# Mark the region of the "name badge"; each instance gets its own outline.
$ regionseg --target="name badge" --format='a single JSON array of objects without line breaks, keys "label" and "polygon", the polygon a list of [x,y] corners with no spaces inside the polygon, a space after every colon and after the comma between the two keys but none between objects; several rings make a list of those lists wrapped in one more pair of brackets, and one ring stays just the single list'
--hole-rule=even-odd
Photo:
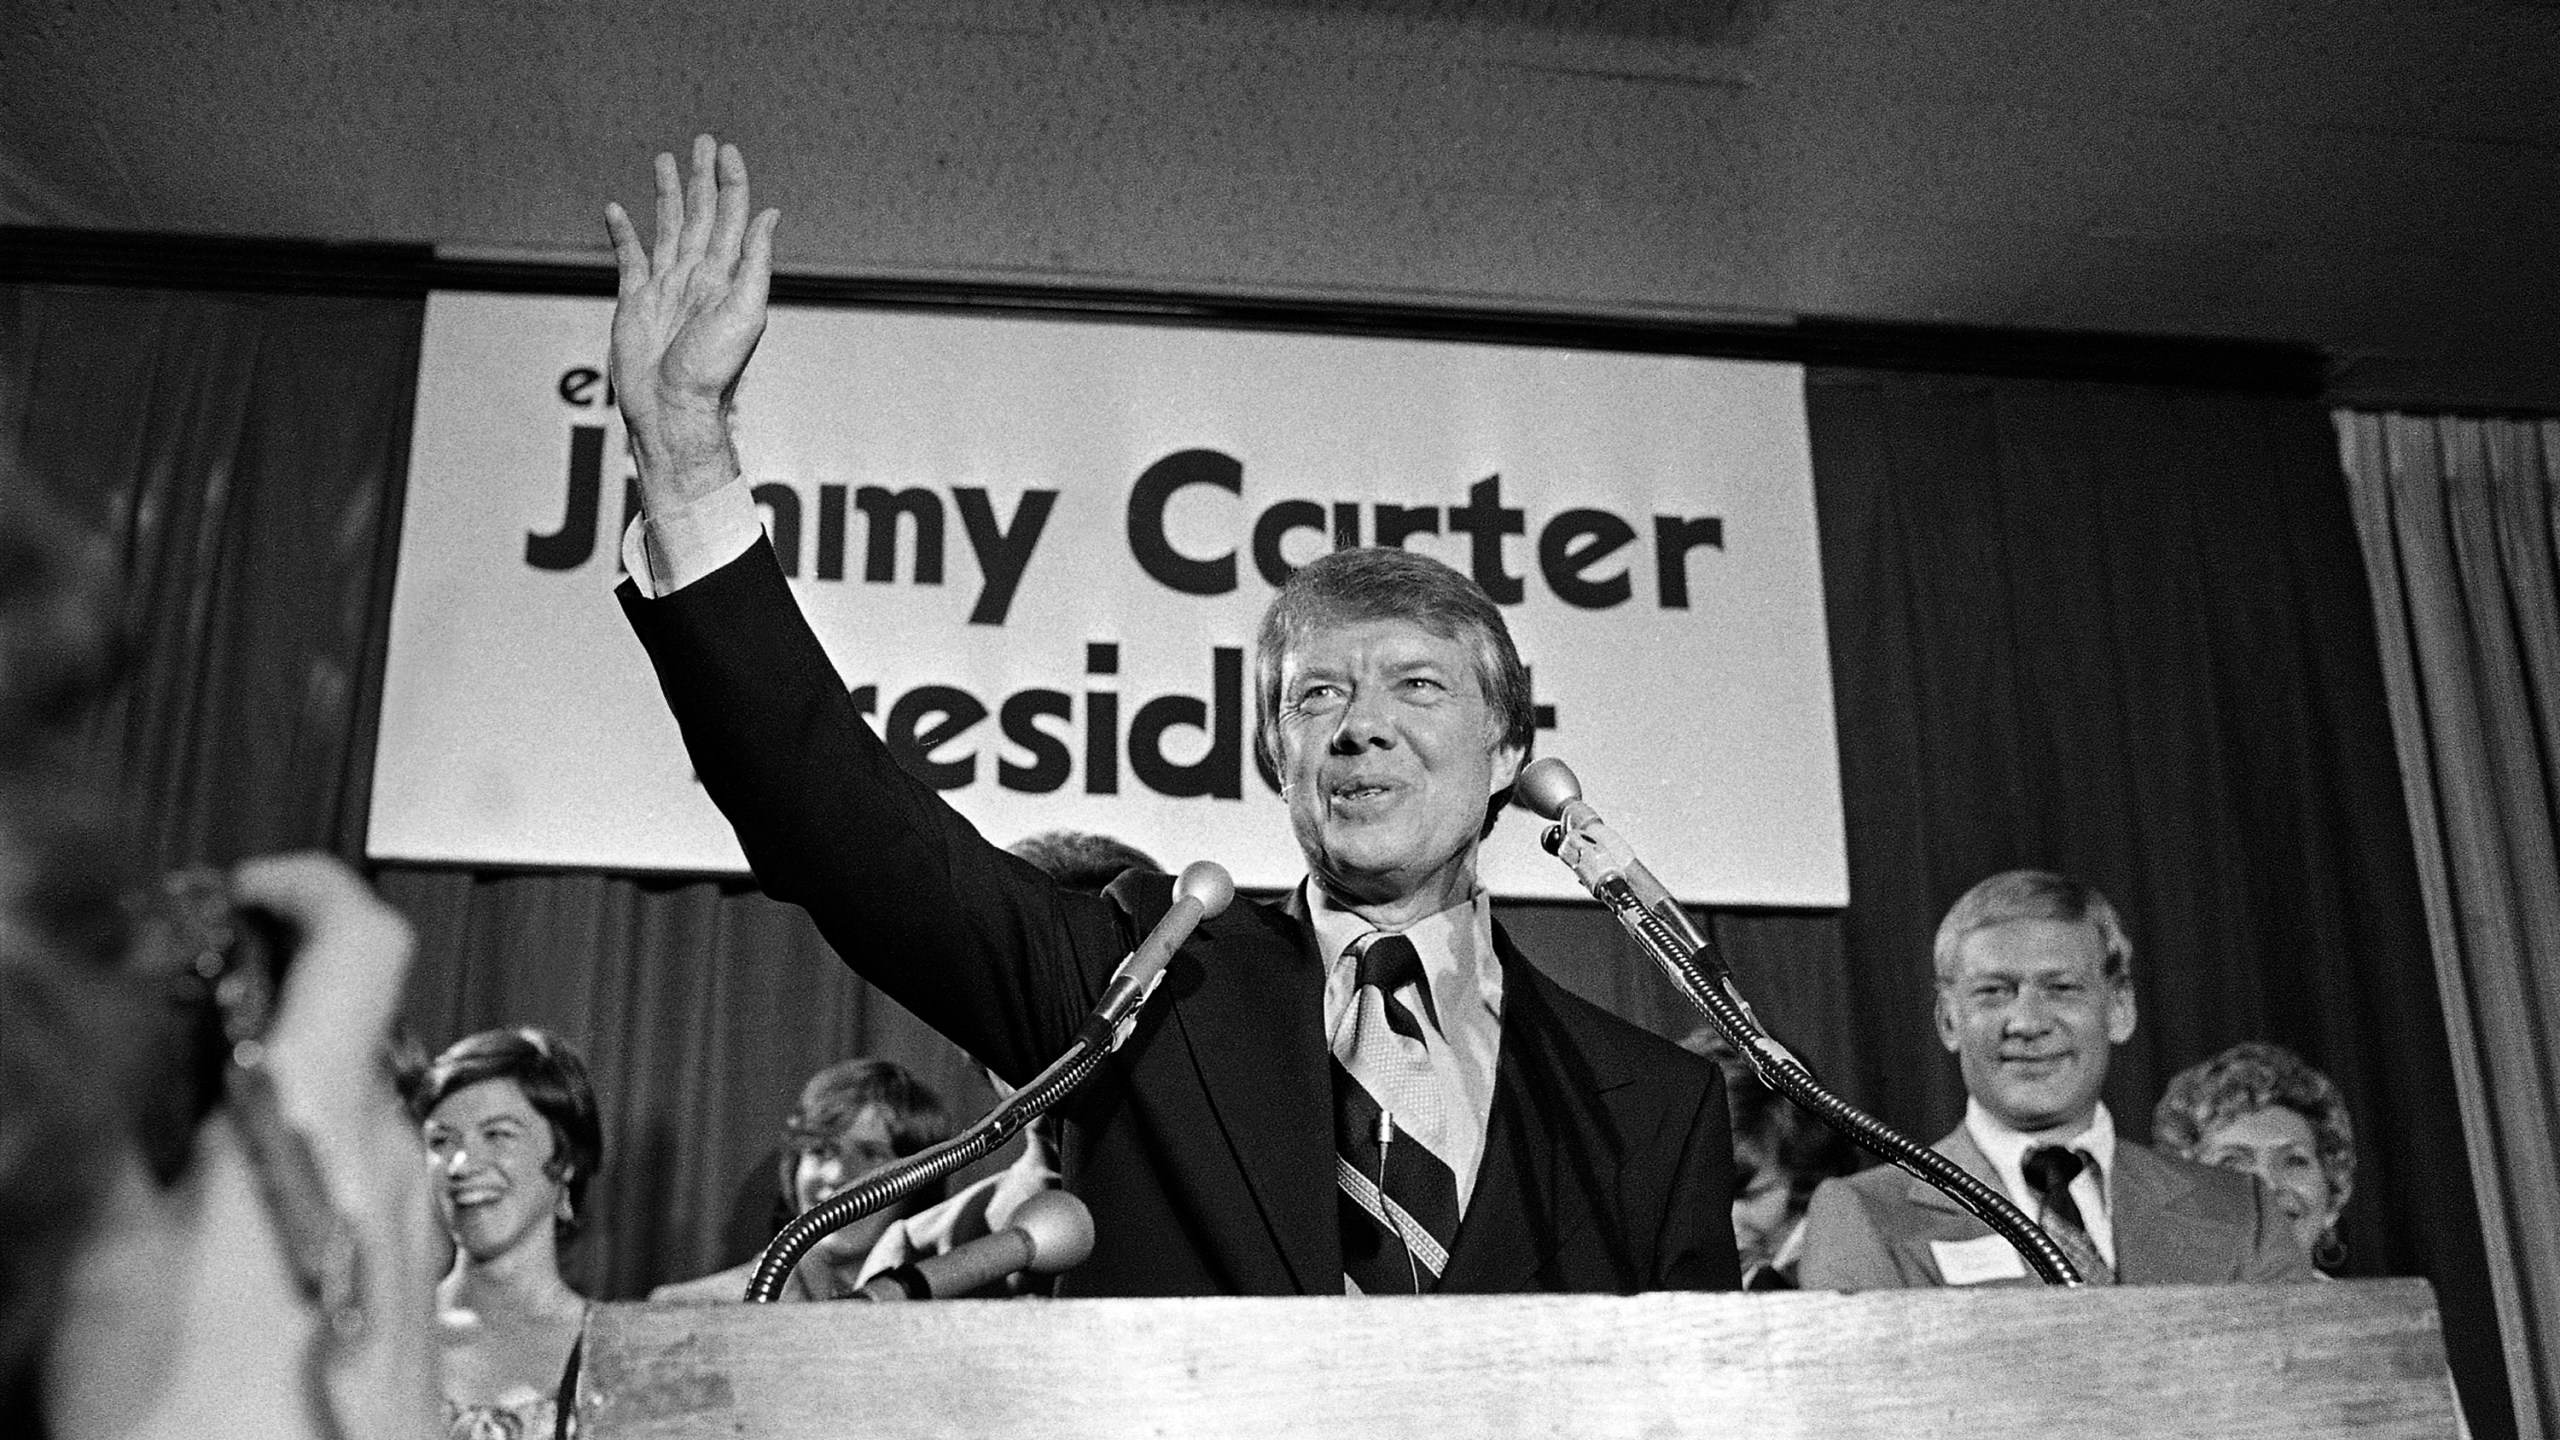
[{"label": "name badge", "polygon": [[1945,1284],[1952,1286],[1970,1285],[2002,1280],[2027,1278],[2029,1272],[2023,1259],[2009,1241],[1996,1234],[1971,1240],[1930,1242],[1934,1260]]}]

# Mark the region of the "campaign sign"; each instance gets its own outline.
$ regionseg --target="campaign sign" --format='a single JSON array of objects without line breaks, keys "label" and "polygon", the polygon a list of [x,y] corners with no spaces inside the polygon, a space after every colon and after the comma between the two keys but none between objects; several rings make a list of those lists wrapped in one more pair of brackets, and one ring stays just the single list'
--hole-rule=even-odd
[{"label": "campaign sign", "polygon": [[[779,307],[736,401],[741,463],[782,568],[851,697],[899,760],[997,843],[1062,826],[1114,834],[1174,867],[1216,858],[1246,887],[1292,885],[1304,872],[1283,804],[1254,762],[1253,641],[1261,611],[1292,570],[1339,546],[1400,544],[1467,572],[1500,604],[1534,677],[1539,752],[1568,759],[1598,809],[1682,899],[1725,904],[1838,907],[1846,898],[1839,784],[1800,368],[1782,364],[1540,348],[852,308]],[[464,864],[693,872],[744,870],[730,829],[697,783],[651,671],[610,595],[637,489],[604,366],[609,301],[438,292],[427,316],[369,831],[374,857]],[[1498,896],[1578,896],[1571,874],[1537,845],[1541,822],[1515,811],[1485,844],[1484,880]]]}]

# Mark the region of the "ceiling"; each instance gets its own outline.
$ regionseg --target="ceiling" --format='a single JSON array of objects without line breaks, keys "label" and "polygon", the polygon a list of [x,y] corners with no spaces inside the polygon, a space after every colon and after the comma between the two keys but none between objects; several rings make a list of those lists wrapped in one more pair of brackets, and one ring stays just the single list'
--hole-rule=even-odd
[{"label": "ceiling", "polygon": [[709,127],[747,146],[763,198],[785,208],[780,264],[808,274],[1040,283],[1681,319],[1820,317],[2296,341],[2331,353],[2338,398],[2364,404],[2560,411],[2560,5],[1983,0],[1787,0],[1422,3],[1404,0],[1226,0],[1205,4],[932,0],[533,3],[366,0],[14,0],[0,11],[0,223],[201,234],[430,241],[463,255],[601,258],[600,204],[645,195],[647,154]]}]

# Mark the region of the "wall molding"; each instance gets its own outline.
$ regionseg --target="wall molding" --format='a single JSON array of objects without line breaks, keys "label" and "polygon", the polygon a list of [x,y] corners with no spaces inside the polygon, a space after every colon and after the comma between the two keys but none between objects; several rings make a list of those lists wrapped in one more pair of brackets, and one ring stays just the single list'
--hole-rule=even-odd
[{"label": "wall molding", "polygon": [[[785,274],[776,274],[772,296],[779,303],[935,310],[1420,339],[1775,360],[1812,365],[2220,388],[2320,397],[2332,372],[2331,360],[2315,347],[2259,341],[1876,322],[1810,317],[1788,322],[1689,320],[1482,306],[1256,297],[1136,287]],[[423,244],[312,241],[0,226],[0,280],[11,283],[359,296],[421,295],[435,289],[563,295],[611,295],[613,272],[602,263],[449,256]]]}]

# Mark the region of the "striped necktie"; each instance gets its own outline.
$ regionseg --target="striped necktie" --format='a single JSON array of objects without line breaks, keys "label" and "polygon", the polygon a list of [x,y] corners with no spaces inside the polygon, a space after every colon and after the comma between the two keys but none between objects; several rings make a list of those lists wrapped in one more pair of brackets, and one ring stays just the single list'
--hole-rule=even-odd
[{"label": "striped necktie", "polygon": [[2042,1200],[2038,1221],[2081,1273],[2083,1279],[2092,1285],[2116,1283],[2115,1273],[2101,1256],[2070,1190],[2071,1183],[2085,1166],[2094,1170],[2096,1162],[2079,1151],[2059,1146],[2038,1146],[2023,1157],[2022,1172],[2029,1185],[2037,1191]]},{"label": "striped necktie", "polygon": [[[1375,931],[1352,947],[1358,973],[1352,1024],[1338,1041],[1332,1064],[1342,1244],[1347,1289],[1355,1293],[1418,1293],[1433,1288],[1446,1265],[1460,1218],[1457,1186],[1448,1160],[1449,1103],[1429,1062],[1424,1025],[1438,1025],[1420,958],[1410,939]],[[1417,996],[1424,1014],[1416,1016],[1404,996]]]}]

